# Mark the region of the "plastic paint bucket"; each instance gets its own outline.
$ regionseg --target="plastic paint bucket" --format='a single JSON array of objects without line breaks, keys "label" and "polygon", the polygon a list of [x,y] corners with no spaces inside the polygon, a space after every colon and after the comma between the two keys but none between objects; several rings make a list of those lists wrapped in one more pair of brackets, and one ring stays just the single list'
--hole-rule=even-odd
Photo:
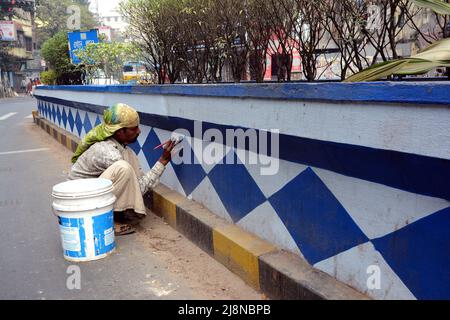
[{"label": "plastic paint bucket", "polygon": [[53,209],[59,220],[59,226],[64,256],[66,260],[78,262],[85,261],[90,261],[104,258],[115,250],[114,223],[113,206],[116,198],[112,192],[113,187],[111,180],[98,178],[99,179],[83,179],[67,181],[54,186],[52,191],[53,201]]}]

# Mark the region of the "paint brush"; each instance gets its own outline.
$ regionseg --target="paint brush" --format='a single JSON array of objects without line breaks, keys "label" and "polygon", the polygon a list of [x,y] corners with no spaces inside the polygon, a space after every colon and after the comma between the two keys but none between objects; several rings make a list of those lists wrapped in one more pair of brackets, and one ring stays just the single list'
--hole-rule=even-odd
[{"label": "paint brush", "polygon": [[175,146],[180,143],[180,142],[184,140],[184,136],[182,135],[177,134],[173,133],[171,138],[165,142],[161,144],[156,146],[153,150],[155,150],[164,146],[172,141],[176,144],[173,145]]},{"label": "paint brush", "polygon": [[154,150],[158,149],[169,143],[171,140],[169,140],[165,142],[161,144],[160,144],[155,147],[154,147],[153,151]]}]

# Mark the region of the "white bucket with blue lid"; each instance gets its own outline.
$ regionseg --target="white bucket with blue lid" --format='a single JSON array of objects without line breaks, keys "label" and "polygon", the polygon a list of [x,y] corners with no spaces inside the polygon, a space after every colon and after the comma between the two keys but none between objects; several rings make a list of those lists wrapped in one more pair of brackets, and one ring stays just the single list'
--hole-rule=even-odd
[{"label": "white bucket with blue lid", "polygon": [[85,179],[73,180],[58,184],[53,187],[52,195],[54,200],[52,205],[54,213],[58,216],[61,239],[65,259],[77,262],[97,260],[105,257],[112,253],[115,249],[114,224],[113,206],[116,200],[116,198],[112,192],[113,188],[111,180],[99,178],[93,179]]}]

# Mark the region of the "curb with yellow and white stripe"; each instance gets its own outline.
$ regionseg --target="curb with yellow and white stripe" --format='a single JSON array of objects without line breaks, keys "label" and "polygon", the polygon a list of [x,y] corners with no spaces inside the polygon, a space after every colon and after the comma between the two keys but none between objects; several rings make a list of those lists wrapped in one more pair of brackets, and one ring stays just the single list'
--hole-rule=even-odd
[{"label": "curb with yellow and white stripe", "polygon": [[[214,214],[200,204],[186,198],[163,185],[160,185],[146,195],[145,200],[147,207],[198,246],[243,279],[247,283],[257,290],[263,292],[271,299],[305,299],[354,300],[367,299],[369,298],[325,273],[311,267],[306,261],[295,255],[281,250],[264,240],[228,222]],[[80,139],[62,129],[55,126],[37,115],[33,114],[36,123],[56,140],[70,150],[75,151]]]}]

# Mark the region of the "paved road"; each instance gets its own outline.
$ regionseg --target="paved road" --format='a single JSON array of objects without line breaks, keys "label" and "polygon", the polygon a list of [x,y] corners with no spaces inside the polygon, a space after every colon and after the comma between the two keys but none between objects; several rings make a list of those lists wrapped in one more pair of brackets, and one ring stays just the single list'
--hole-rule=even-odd
[{"label": "paved road", "polygon": [[[136,241],[138,234],[117,238],[118,250],[106,259],[80,264],[81,276],[81,290],[67,288],[68,269],[72,264],[63,258],[57,221],[51,210],[51,190],[54,185],[64,180],[68,164],[61,155],[63,147],[43,141],[51,138],[33,124],[29,116],[35,107],[35,101],[30,98],[0,99],[0,290],[0,299],[205,299],[205,288],[193,290],[192,283],[181,281],[179,276],[171,273],[167,259],[159,258],[141,241]],[[240,279],[230,281],[238,284],[242,299],[254,299],[260,297],[257,293],[239,282]],[[229,270],[214,271],[218,277]],[[216,262],[209,256],[208,265]],[[185,278],[200,279],[194,276]]]}]

